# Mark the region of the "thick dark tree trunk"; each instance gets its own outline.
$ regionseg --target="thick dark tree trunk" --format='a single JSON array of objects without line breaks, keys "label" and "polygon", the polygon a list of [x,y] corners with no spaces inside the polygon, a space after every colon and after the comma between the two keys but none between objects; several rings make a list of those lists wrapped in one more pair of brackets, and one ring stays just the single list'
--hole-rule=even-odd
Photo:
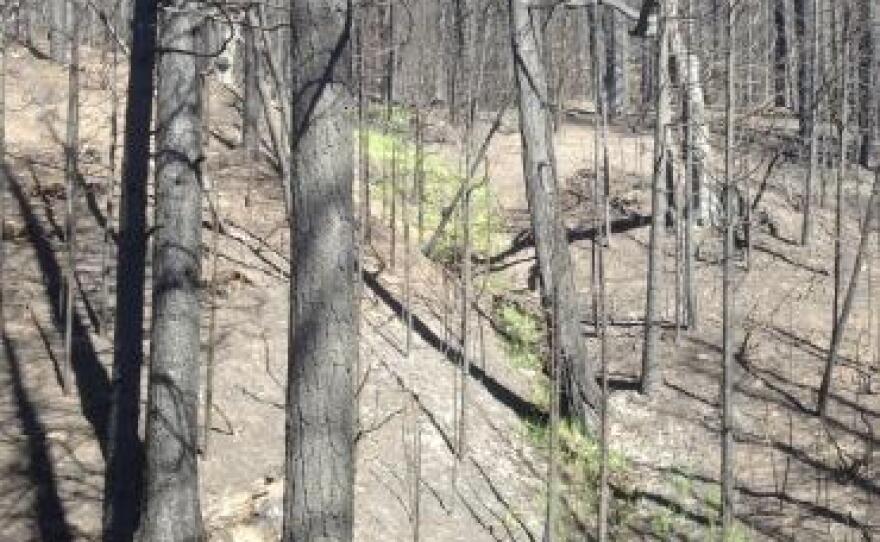
[{"label": "thick dark tree trunk", "polygon": [[798,87],[798,105],[800,133],[806,142],[810,134],[810,119],[812,110],[814,106],[814,90],[812,72],[814,61],[814,50],[812,46],[812,40],[813,28],[816,23],[815,0],[795,0],[795,25],[799,46]]},{"label": "thick dark tree trunk", "polygon": [[152,328],[146,430],[145,500],[139,533],[143,541],[202,540],[204,536],[199,505],[197,450],[199,378],[199,297],[202,183],[201,175],[202,151],[197,45],[200,3],[193,0],[173,0],[164,5],[160,13],[159,34],[160,53],[157,72],[157,114]]},{"label": "thick dark tree trunk", "polygon": [[805,110],[808,141],[809,157],[808,171],[805,181],[803,199],[803,213],[801,243],[805,246],[809,244],[812,230],[812,209],[813,195],[818,167],[818,147],[819,143],[817,126],[818,110],[818,97],[816,93],[818,82],[819,29],[816,16],[818,12],[818,0],[804,0],[811,5],[812,23],[809,28],[809,43],[802,44],[810,49],[807,78],[809,90],[809,107]]},{"label": "thick dark tree trunk", "polygon": [[[539,49],[546,10],[530,9],[526,0],[509,0],[510,27],[519,103],[525,183],[542,284],[542,298],[547,314],[559,314],[559,344],[560,360],[563,373],[561,397],[570,414],[582,420],[593,429],[597,427],[596,415],[600,409],[600,391],[596,383],[594,367],[588,361],[580,314],[573,280],[571,259],[568,248],[567,237],[561,214],[561,204],[557,188],[556,167],[551,133],[550,110],[547,100],[547,87],[541,53]],[[558,292],[559,307],[553,307],[554,292]]]},{"label": "thick dark tree trunk", "polygon": [[774,0],[774,10],[773,10],[775,33],[774,54],[774,65],[773,69],[774,79],[774,102],[777,107],[784,107],[788,105],[787,81],[789,50],[789,44],[787,38],[785,0]]},{"label": "thick dark tree trunk", "polygon": [[610,118],[623,114],[629,102],[629,89],[627,73],[627,67],[629,40],[629,22],[624,15],[605,5],[603,14],[606,40],[605,45],[606,59],[604,81],[607,99],[607,112]]},{"label": "thick dark tree trunk", "polygon": [[357,325],[355,218],[352,204],[355,107],[351,59],[352,0],[299,0],[290,2],[293,41],[291,46],[293,106],[292,181],[294,206],[291,238],[292,276],[286,429],[285,484],[283,538],[284,542],[352,541],[353,528],[354,457],[353,452],[353,372],[358,358]]},{"label": "thick dark tree trunk", "polygon": [[150,156],[150,129],[153,107],[153,71],[155,57],[157,0],[137,0],[132,28],[132,46],[126,110],[119,225],[116,306],[123,309],[117,311],[115,323],[112,393],[108,432],[107,459],[104,492],[104,539],[109,541],[130,540],[137,523],[142,483],[143,448],[138,435],[138,428],[141,393],[140,378],[143,361],[144,283],[145,277],[147,188]]}]

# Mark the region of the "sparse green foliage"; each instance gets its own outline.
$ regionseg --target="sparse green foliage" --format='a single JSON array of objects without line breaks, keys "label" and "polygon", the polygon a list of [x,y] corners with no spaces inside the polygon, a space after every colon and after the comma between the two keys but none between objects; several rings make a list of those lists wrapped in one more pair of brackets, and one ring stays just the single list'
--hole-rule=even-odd
[{"label": "sparse green foliage", "polygon": [[[560,539],[569,539],[565,533],[580,532],[578,525],[593,523],[598,507],[598,489],[601,455],[599,441],[591,435],[583,433],[574,421],[566,420],[560,424],[558,435],[559,448],[557,456],[562,487],[560,492],[562,496],[565,513],[560,515],[555,530]],[[629,486],[629,475],[631,468],[625,455],[610,449],[608,459],[609,477],[613,484],[623,489],[625,495]],[[611,533],[622,532],[628,524],[636,511],[630,497],[624,497],[613,501]],[[550,427],[542,421],[525,422],[524,429],[526,437],[538,448],[546,449],[550,439]],[[542,499],[546,499],[546,495],[542,495]]]},{"label": "sparse green foliage", "polygon": [[674,533],[675,529],[676,517],[675,513],[667,508],[662,508],[653,515],[650,522],[652,533],[657,537],[661,539],[668,539]]},{"label": "sparse green foliage", "polygon": [[[369,128],[369,154],[371,162],[378,165],[370,182],[379,188],[384,184],[391,185],[390,171],[395,168],[400,182],[411,182],[416,168],[416,147],[408,130],[410,112],[402,108],[393,108],[390,129]],[[451,202],[463,179],[456,168],[440,155],[427,153],[423,156],[424,180],[424,226],[427,233],[433,231],[439,223],[444,206]],[[486,178],[474,178],[471,193],[471,241],[473,254],[478,257],[492,254],[497,248],[496,244],[501,237],[497,233],[504,224],[489,183]],[[451,223],[437,245],[435,253],[440,261],[451,261],[456,252],[455,228]],[[381,198],[382,190],[372,190],[373,197]],[[416,206],[414,191],[409,191],[414,195],[409,205]]]},{"label": "sparse green foliage", "polygon": [[544,336],[544,327],[540,319],[534,315],[524,310],[516,304],[508,302],[502,302],[497,305],[495,312],[501,329],[505,336],[505,346],[508,358],[515,367],[532,370],[540,372],[542,366],[540,354],[540,346]]},{"label": "sparse green foliage", "polygon": [[[569,474],[575,475],[575,471],[583,474],[586,478],[585,483],[594,483],[598,480],[601,452],[599,441],[591,435],[585,434],[574,422],[567,420],[560,423],[559,432],[560,451],[564,470],[570,470]],[[540,447],[544,447],[548,444],[550,435],[548,424],[541,422],[526,422],[525,427],[526,433],[533,442]],[[608,462],[609,472],[612,478],[623,478],[629,470],[629,463],[624,455],[613,450],[609,450]]]}]

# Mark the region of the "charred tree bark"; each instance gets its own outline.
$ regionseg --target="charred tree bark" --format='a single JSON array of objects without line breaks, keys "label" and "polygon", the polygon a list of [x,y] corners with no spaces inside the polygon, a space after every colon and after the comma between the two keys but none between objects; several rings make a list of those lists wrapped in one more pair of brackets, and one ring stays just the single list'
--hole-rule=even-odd
[{"label": "charred tree bark", "polygon": [[669,7],[666,2],[662,2],[659,9],[656,51],[658,68],[655,75],[655,84],[657,100],[654,141],[654,154],[651,193],[651,220],[648,250],[648,260],[646,284],[646,306],[644,336],[642,358],[641,393],[649,395],[656,392],[662,382],[662,377],[656,353],[659,330],[657,319],[657,292],[660,269],[661,190],[666,180],[668,155],[666,141],[670,116],[668,66],[669,62],[669,43],[667,29]]},{"label": "charred tree bark", "polygon": [[610,119],[623,114],[629,100],[629,88],[627,74],[627,58],[629,41],[628,26],[627,21],[623,15],[607,6],[603,6],[604,16],[606,61],[605,66],[604,82],[607,99],[607,112]]},{"label": "charred tree bark", "polygon": [[292,266],[291,321],[286,422],[285,486],[283,540],[289,542],[352,541],[354,466],[353,439],[353,371],[358,359],[355,260],[355,223],[352,194],[355,114],[350,38],[354,3],[350,0],[291,0],[293,108],[292,169],[294,211],[292,219],[291,250],[295,262]]},{"label": "charred tree bark", "polygon": [[[510,29],[517,88],[519,95],[520,125],[523,150],[523,167],[528,201],[542,284],[542,301],[549,314],[559,314],[559,348],[563,373],[561,396],[569,414],[575,416],[593,428],[597,427],[596,416],[600,409],[600,391],[595,380],[595,369],[588,361],[572,274],[572,267],[557,189],[556,167],[551,133],[550,110],[540,47],[545,15],[541,9],[531,10],[526,0],[509,0]],[[553,307],[553,292],[558,292],[559,306]]]},{"label": "charred tree bark", "polygon": [[142,483],[143,448],[138,435],[141,394],[141,371],[144,355],[142,342],[143,338],[145,284],[147,188],[150,156],[150,126],[152,121],[157,11],[157,0],[137,0],[132,28],[132,41],[125,118],[125,129],[119,219],[116,306],[123,309],[116,312],[114,338],[113,371],[104,492],[103,532],[105,541],[131,540],[138,517]]},{"label": "charred tree bark", "polygon": [[160,53],[157,72],[155,215],[151,352],[146,423],[145,501],[141,519],[140,536],[143,541],[204,540],[199,502],[197,455],[199,376],[199,300],[202,182],[201,168],[202,160],[198,43],[200,17],[198,13],[200,3],[194,0],[174,0],[162,6],[159,25]]},{"label": "charred tree bark", "polygon": [[785,0],[774,0],[773,18],[773,23],[775,28],[773,77],[774,83],[774,102],[777,107],[784,107],[788,105],[788,88],[787,90],[788,74],[789,44],[787,38],[787,26]]}]

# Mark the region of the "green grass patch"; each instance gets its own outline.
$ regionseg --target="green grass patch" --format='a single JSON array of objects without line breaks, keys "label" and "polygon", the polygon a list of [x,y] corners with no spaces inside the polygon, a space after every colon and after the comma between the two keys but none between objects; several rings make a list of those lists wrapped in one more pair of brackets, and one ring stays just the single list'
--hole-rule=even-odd
[{"label": "green grass patch", "polygon": [[495,306],[495,316],[504,336],[504,343],[507,357],[515,367],[540,372],[542,368],[541,351],[541,344],[544,339],[544,325],[541,319],[513,303],[507,302],[501,302]]},{"label": "green grass patch", "polygon": [[[558,430],[559,454],[557,458],[560,463],[562,473],[568,475],[572,478],[582,478],[584,482],[595,484],[599,482],[601,462],[601,448],[598,439],[583,432],[575,421],[560,420]],[[535,445],[542,448],[548,448],[550,441],[550,428],[548,424],[531,422],[525,422],[526,434]],[[608,471],[610,479],[619,478],[626,476],[630,468],[629,462],[625,456],[613,450],[609,450],[608,457]]]},{"label": "green grass patch", "polygon": [[[558,517],[554,529],[557,536],[566,539],[568,534],[582,532],[584,526],[594,526],[599,506],[599,487],[601,464],[601,448],[598,439],[582,431],[576,422],[561,420],[558,427],[558,447],[556,453],[559,495]],[[618,539],[630,525],[637,512],[634,498],[609,498],[609,534],[612,539]],[[630,487],[631,467],[625,456],[613,450],[608,450],[608,481],[615,487]],[[525,422],[524,429],[526,437],[534,446],[545,450],[549,449],[551,434],[549,424],[537,422]],[[541,501],[546,503],[546,488]]]},{"label": "green grass patch", "polygon": [[[418,203],[416,183],[419,157],[411,135],[402,127],[408,124],[408,120],[401,120],[408,114],[404,111],[393,116],[392,127],[383,129],[374,126],[368,128],[369,156],[371,167],[371,206],[374,213],[389,219],[391,191],[395,176],[398,196],[397,222],[401,221],[400,197],[404,192],[409,195],[407,210],[414,240],[418,234]],[[464,181],[460,167],[435,154],[423,152],[421,158],[422,184],[422,241],[426,241],[435,230],[440,222],[443,209],[450,203]],[[495,252],[500,246],[500,233],[505,225],[489,182],[484,177],[471,178],[470,204],[471,226],[470,231],[471,247],[474,254],[486,256]],[[461,252],[461,204],[459,203],[436,246],[434,254],[438,260],[448,262]]]}]

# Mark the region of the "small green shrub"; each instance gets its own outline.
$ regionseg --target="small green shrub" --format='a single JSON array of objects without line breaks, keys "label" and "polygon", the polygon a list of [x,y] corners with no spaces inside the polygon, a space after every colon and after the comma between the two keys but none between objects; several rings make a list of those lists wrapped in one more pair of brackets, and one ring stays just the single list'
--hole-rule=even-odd
[{"label": "small green shrub", "polygon": [[495,312],[500,326],[505,336],[505,348],[509,359],[515,367],[537,371],[541,371],[542,365],[540,354],[540,345],[544,335],[544,327],[540,319],[512,303],[502,302],[496,308]]}]

